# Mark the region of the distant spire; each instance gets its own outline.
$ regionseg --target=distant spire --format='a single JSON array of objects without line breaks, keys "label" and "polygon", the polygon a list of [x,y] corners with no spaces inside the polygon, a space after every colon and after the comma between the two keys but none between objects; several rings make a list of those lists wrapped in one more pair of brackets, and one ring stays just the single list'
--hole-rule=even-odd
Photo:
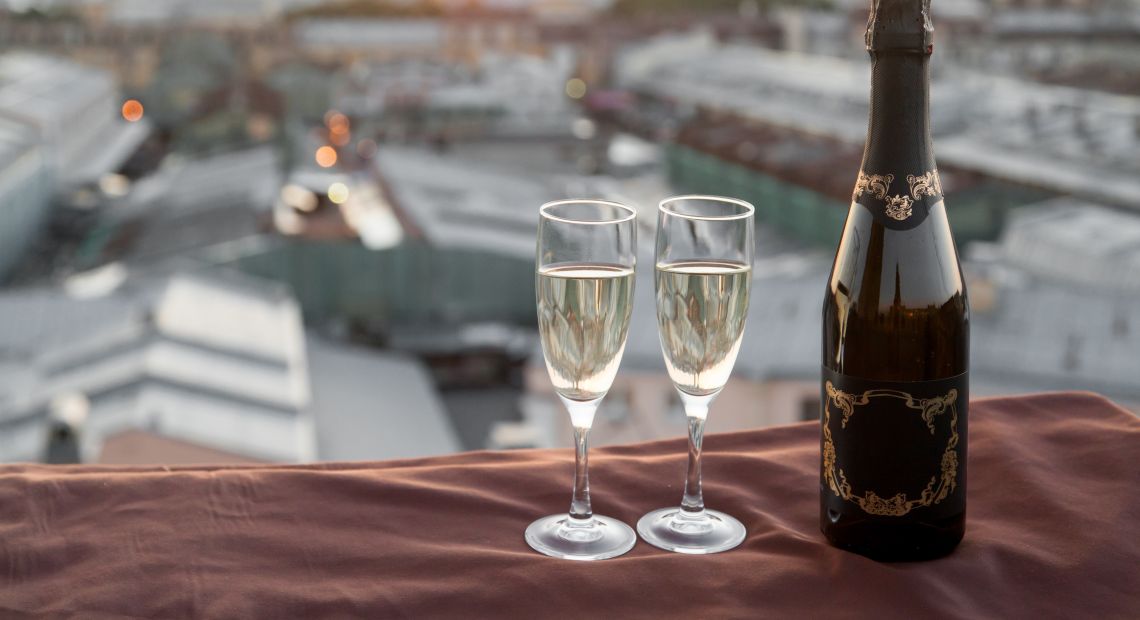
[{"label": "distant spire", "polygon": [[898,265],[896,265],[895,286],[893,302],[893,306],[897,308],[902,308],[901,291],[901,284],[900,271]]},{"label": "distant spire", "polygon": [[78,429],[74,429],[68,422],[61,420],[53,420],[49,429],[48,439],[42,461],[49,464],[75,464],[81,462],[79,446],[79,436]]},{"label": "distant spire", "polygon": [[50,464],[73,464],[82,462],[80,446],[81,431],[90,409],[90,403],[86,396],[80,393],[68,393],[53,398],[49,406],[49,424],[47,440],[43,455],[43,462]]}]

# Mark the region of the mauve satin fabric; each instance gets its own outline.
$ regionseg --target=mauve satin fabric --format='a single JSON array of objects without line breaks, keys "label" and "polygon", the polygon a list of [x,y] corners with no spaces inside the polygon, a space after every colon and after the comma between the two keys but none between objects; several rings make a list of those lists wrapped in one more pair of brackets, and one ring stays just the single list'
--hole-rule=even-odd
[{"label": "mauve satin fabric", "polygon": [[[739,517],[750,533],[740,549],[703,558],[666,553],[641,542],[627,556],[602,562],[576,563],[539,556],[524,545],[523,530],[533,518],[567,509],[572,466],[571,450],[467,453],[451,457],[380,463],[187,469],[23,466],[0,467],[0,617],[303,618],[809,618],[813,617],[970,618],[1140,618],[1140,423],[1135,416],[1094,395],[1066,393],[975,401],[970,424],[968,532],[957,552],[945,559],[924,563],[881,564],[827,546],[818,530],[818,425],[813,423],[706,437],[706,503]],[[679,502],[684,442],[677,440],[593,450],[591,466],[595,510],[633,524],[645,511]]]}]

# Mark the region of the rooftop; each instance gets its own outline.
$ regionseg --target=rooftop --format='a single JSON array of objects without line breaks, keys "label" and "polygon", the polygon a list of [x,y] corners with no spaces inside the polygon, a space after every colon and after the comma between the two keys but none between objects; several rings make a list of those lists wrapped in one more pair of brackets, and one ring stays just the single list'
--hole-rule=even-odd
[{"label": "rooftop", "polygon": [[1060,198],[1013,211],[1007,223],[1003,237],[997,246],[983,248],[976,252],[984,256],[994,255],[1030,274],[1066,284],[1070,287],[1085,289],[1089,287],[1133,295],[1140,291],[1140,219],[1134,215],[1072,198]]},{"label": "rooftop", "polygon": [[386,147],[378,152],[375,163],[394,203],[408,215],[432,245],[482,250],[532,261],[534,253],[534,235],[537,228],[537,207],[561,194],[548,178],[532,176],[522,176],[491,166],[477,164],[465,159],[440,156],[423,151],[396,147]]},{"label": "rooftop", "polygon": [[[957,168],[1036,187],[1132,208],[1140,208],[1140,132],[1140,96],[1125,96],[1043,84],[960,69],[946,68],[936,75],[931,90],[932,127],[936,135],[939,161]],[[860,145],[865,140],[870,62],[774,51],[754,46],[720,45],[705,34],[662,37],[625,51],[616,71],[621,85],[686,106],[723,110],[770,124],[824,135]]]},{"label": "rooftop", "polygon": [[1094,390],[1116,399],[1140,403],[1140,387],[1136,380],[1140,373],[1140,311],[1132,295],[1075,288],[1052,281],[1020,277],[1014,271],[994,284],[992,307],[987,311],[974,310],[972,317],[972,353],[974,374],[992,385],[1021,385],[1036,390]]},{"label": "rooftop", "polygon": [[148,120],[131,124],[121,119],[118,108],[121,98],[113,76],[109,72],[61,58],[25,52],[10,52],[0,56],[0,116],[31,127],[34,140],[49,147],[50,159],[58,171],[62,185],[77,185],[95,182],[104,174],[118,169],[152,130]]},{"label": "rooftop", "polygon": [[167,158],[159,171],[138,181],[124,204],[118,205],[108,212],[108,218],[117,224],[121,242],[127,246],[125,257],[131,261],[151,263],[160,258],[179,255],[255,235],[267,226],[282,183],[277,157],[270,147],[252,149],[197,159]]},{"label": "rooftop", "polygon": [[9,290],[0,295],[0,324],[21,327],[0,333],[0,340],[9,360],[27,365],[32,371],[28,381],[8,387],[21,389],[7,394],[3,423],[7,440],[0,447],[0,459],[35,459],[43,444],[42,434],[52,400],[63,395],[80,394],[91,404],[84,428],[83,454],[90,460],[100,453],[102,439],[134,427],[260,460],[305,461],[314,457],[312,428],[305,410],[310,398],[300,313],[296,303],[282,289],[259,282],[253,287],[233,281],[241,275],[179,274],[154,278],[143,275],[78,297],[64,289]]},{"label": "rooftop", "polygon": [[92,99],[101,96],[114,89],[114,81],[109,73],[69,61],[49,56],[22,52],[12,52],[0,56],[0,109],[8,115],[35,121],[46,130],[61,120],[86,110]]},{"label": "rooftop", "polygon": [[441,455],[460,451],[462,447],[441,400],[424,365],[415,358],[391,353],[381,353],[353,346],[336,343],[311,335],[306,339],[313,392],[312,410],[318,429],[318,457],[322,460],[373,460]]},{"label": "rooftop", "polygon": [[7,118],[0,118],[0,169],[8,169],[23,155],[39,147],[39,141],[35,131],[26,124]]}]

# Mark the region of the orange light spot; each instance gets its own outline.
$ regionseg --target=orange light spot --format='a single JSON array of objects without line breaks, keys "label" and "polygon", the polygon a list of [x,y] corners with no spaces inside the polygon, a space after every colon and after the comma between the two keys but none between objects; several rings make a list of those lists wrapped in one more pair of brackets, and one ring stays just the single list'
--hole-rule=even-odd
[{"label": "orange light spot", "polygon": [[332,143],[337,146],[344,146],[348,144],[351,138],[350,132],[346,130],[330,130],[329,138]]},{"label": "orange light spot", "polygon": [[348,132],[350,124],[348,119],[343,113],[335,112],[326,116],[326,123],[330,130],[335,133]]},{"label": "orange light spot", "polygon": [[127,121],[132,122],[140,121],[144,114],[144,109],[142,103],[134,99],[129,99],[123,103],[121,110],[122,117]]},{"label": "orange light spot", "polygon": [[337,161],[337,154],[335,149],[330,146],[322,146],[316,150],[315,155],[316,164],[324,168],[328,168],[334,166]]}]

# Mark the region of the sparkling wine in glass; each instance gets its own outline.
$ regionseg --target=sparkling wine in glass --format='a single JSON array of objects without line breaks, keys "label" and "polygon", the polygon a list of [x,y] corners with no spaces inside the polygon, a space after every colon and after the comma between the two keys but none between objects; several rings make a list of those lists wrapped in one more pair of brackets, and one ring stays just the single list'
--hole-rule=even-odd
[{"label": "sparkling wine in glass", "polygon": [[681,553],[706,554],[728,550],[742,543],[746,530],[738,520],[726,514],[705,508],[702,491],[701,458],[703,435],[709,407],[729,379],[741,345],[748,310],[754,247],[753,206],[741,200],[710,196],[681,196],[667,199],[660,204],[656,248],[656,302],[660,340],[668,373],[680,396],[688,421],[688,467],[681,507],[663,508],[646,514],[636,526],[643,539],[660,548]]},{"label": "sparkling wine in glass", "polygon": [[597,408],[615,380],[627,337],[633,295],[636,245],[636,211],[618,203],[595,200],[566,200],[548,203],[541,208],[536,267],[536,290],[539,330],[546,365],[556,392],[570,414],[576,450],[574,487],[569,513],[542,517],[526,528],[525,539],[532,548],[549,556],[578,560],[600,560],[624,554],[636,543],[636,535],[626,523],[593,513],[589,495],[587,437]]}]

